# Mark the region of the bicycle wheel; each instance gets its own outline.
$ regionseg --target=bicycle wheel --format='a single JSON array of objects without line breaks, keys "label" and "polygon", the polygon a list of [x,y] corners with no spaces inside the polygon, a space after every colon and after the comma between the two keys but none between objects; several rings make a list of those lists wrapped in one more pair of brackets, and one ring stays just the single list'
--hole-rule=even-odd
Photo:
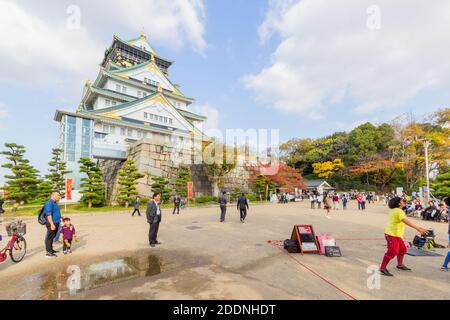
[{"label": "bicycle wheel", "polygon": [[16,263],[22,261],[26,254],[26,250],[27,246],[26,241],[22,236],[18,236],[17,240],[14,243],[11,249],[10,250],[10,256],[12,261]]}]

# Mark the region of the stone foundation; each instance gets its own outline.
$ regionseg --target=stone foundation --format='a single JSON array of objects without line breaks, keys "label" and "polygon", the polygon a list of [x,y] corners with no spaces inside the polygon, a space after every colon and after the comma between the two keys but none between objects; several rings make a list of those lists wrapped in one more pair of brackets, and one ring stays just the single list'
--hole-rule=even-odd
[{"label": "stone foundation", "polygon": [[[194,197],[209,195],[213,195],[213,183],[208,177],[205,166],[201,164],[193,164],[193,151],[187,148],[180,150],[163,143],[156,143],[147,139],[138,142],[131,146],[128,159],[133,160],[139,172],[147,175],[143,178],[138,180],[137,188],[138,194],[142,197],[150,197],[152,194],[151,187],[152,181],[151,177],[165,177],[172,186],[177,179],[179,166],[184,165],[189,166],[194,186]],[[118,173],[121,169],[124,162],[117,160],[99,160],[99,164],[104,174],[104,179],[107,184],[107,192],[108,198],[111,203],[115,203],[118,189]],[[242,192],[250,192],[251,188],[249,180],[250,176],[249,172],[243,165],[232,170],[229,174],[224,177],[224,187],[220,189],[232,192],[235,188],[239,188]]]}]

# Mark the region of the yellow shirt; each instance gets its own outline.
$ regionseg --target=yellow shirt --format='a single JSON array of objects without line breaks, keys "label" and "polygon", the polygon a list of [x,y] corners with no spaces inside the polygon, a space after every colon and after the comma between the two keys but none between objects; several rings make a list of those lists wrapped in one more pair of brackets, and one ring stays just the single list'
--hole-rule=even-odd
[{"label": "yellow shirt", "polygon": [[403,238],[405,229],[405,224],[402,220],[406,218],[406,215],[404,211],[399,208],[394,208],[396,209],[392,209],[389,218],[389,224],[384,233],[391,236]]}]

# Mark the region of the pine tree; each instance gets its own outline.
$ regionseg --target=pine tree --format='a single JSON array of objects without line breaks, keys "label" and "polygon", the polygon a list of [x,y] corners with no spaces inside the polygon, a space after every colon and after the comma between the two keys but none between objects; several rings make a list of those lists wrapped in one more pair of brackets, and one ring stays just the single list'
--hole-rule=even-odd
[{"label": "pine tree", "polygon": [[450,166],[449,169],[441,174],[437,175],[435,180],[432,186],[433,191],[433,195],[439,197],[446,197],[450,196]]},{"label": "pine tree", "polygon": [[187,182],[191,181],[191,175],[189,167],[185,165],[181,165],[178,172],[178,176],[175,183],[175,191],[183,198],[187,198],[187,192],[188,194],[187,186]]},{"label": "pine tree", "polygon": [[41,180],[38,185],[37,188],[37,198],[41,204],[42,203],[43,203],[49,199],[52,192],[52,191],[56,190],[53,187],[52,182],[48,180]]},{"label": "pine tree", "polygon": [[153,183],[151,186],[153,192],[155,193],[159,193],[163,202],[168,202],[170,198],[170,194],[172,190],[167,186],[169,184],[168,180],[163,177],[153,177],[152,179]]},{"label": "pine tree", "polygon": [[25,203],[36,196],[38,180],[38,171],[30,165],[28,160],[24,159],[25,149],[23,146],[12,143],[4,143],[7,150],[0,152],[3,155],[11,162],[1,166],[4,168],[10,169],[12,174],[10,175],[5,175],[7,187],[5,188],[8,192],[8,198],[14,200],[18,203]]},{"label": "pine tree", "polygon": [[137,196],[136,184],[138,179],[142,178],[146,175],[138,172],[138,168],[134,165],[134,161],[130,160],[127,160],[124,165],[121,171],[118,172],[119,178],[118,182],[120,187],[118,194],[118,198],[119,202],[125,204],[125,207],[128,207],[130,202]]},{"label": "pine tree", "polygon": [[55,148],[51,150],[53,155],[52,160],[48,163],[50,167],[49,170],[50,174],[46,175],[45,178],[49,180],[51,183],[53,190],[57,190],[61,192],[61,197],[65,198],[65,175],[72,172],[67,170],[67,164],[63,161],[62,157],[63,149]]},{"label": "pine tree", "polygon": [[101,171],[97,164],[89,158],[80,158],[79,162],[80,166],[80,172],[85,174],[87,176],[81,179],[81,186],[82,190],[79,192],[83,194],[81,201],[85,204],[90,208],[94,205],[95,206],[100,206],[104,205],[105,199],[105,191],[103,181],[103,176]]}]

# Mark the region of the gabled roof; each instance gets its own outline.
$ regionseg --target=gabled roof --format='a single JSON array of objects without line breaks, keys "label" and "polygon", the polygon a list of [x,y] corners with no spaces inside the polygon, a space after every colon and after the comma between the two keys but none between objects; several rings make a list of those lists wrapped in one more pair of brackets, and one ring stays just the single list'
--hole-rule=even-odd
[{"label": "gabled roof", "polygon": [[306,186],[312,188],[316,188],[321,186],[324,185],[327,187],[332,188],[330,184],[324,180],[322,179],[314,179],[306,181]]},{"label": "gabled roof", "polygon": [[147,68],[157,72],[162,77],[174,88],[173,92],[176,94],[184,97],[184,95],[175,84],[172,83],[165,73],[161,71],[161,70],[153,60],[132,66],[128,67],[124,67],[119,69],[109,71],[110,73],[119,75],[123,74],[126,78],[129,72],[141,69],[143,69]]},{"label": "gabled roof", "polygon": [[[152,89],[156,91],[156,87],[148,84],[145,84],[140,81],[131,78],[131,79],[123,76],[118,72],[109,71],[102,67],[96,79],[93,84],[96,88],[103,86],[104,80],[108,77],[112,79],[126,83],[130,85],[138,87],[148,91]],[[195,101],[195,99],[186,96],[182,94],[181,95],[177,94],[165,89],[163,89],[164,94],[173,99],[177,99],[186,103],[189,105]],[[122,67],[122,72],[124,72],[128,69]],[[146,64],[146,63],[139,65],[142,66]],[[175,89],[177,87],[174,85]]]},{"label": "gabled roof", "polygon": [[139,99],[111,107],[94,110],[84,111],[86,113],[102,116],[114,118],[119,118],[116,114],[117,112],[125,110],[141,103],[147,101],[158,99],[164,105],[172,109],[174,113],[179,115],[179,116],[185,123],[185,124],[191,131],[203,136],[203,133],[196,128],[191,122],[187,121],[179,109],[175,108],[169,100],[163,94],[159,92],[155,92],[155,93]]},{"label": "gabled roof", "polygon": [[143,33],[141,33],[139,37],[124,41],[127,43],[127,44],[135,46],[135,47],[140,49],[140,47],[134,45],[137,43],[141,41],[148,45],[149,49],[150,47],[150,52],[155,53],[155,51],[148,41],[146,35]]}]

